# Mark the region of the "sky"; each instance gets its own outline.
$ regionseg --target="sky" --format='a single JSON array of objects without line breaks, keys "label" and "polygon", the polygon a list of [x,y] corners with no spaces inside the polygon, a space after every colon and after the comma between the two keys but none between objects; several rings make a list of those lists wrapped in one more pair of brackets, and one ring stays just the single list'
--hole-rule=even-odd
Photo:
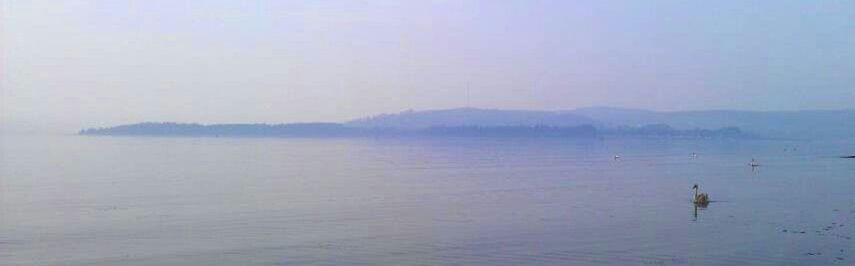
[{"label": "sky", "polygon": [[0,121],[6,125],[47,125],[72,129],[149,121],[217,123],[339,121],[381,113],[469,106],[484,108],[557,110],[594,106],[638,108],[666,111],[723,109],[758,110],[855,109],[855,1],[463,1],[191,1],[169,0],[122,1],[0,0]]}]

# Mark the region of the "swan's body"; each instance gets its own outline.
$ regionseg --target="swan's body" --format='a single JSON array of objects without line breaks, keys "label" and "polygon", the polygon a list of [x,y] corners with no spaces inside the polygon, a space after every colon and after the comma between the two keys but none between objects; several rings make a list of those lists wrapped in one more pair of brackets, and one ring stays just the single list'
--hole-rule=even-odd
[{"label": "swan's body", "polygon": [[693,185],[694,195],[693,203],[700,205],[704,205],[709,203],[709,197],[707,193],[699,193],[699,188],[697,184]]},{"label": "swan's body", "polygon": [[614,160],[616,160],[620,159],[620,156],[618,155],[614,155],[613,159],[614,157]]},{"label": "swan's body", "polygon": [[756,167],[761,165],[757,162],[756,162],[754,158],[752,158],[750,163],[748,164],[752,167]]}]

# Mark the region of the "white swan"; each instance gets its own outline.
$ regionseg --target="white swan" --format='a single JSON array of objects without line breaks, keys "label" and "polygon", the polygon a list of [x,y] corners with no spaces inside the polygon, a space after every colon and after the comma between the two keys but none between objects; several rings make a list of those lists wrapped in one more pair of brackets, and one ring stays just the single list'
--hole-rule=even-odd
[{"label": "white swan", "polygon": [[756,162],[754,158],[752,158],[749,164],[752,167],[757,167],[761,165],[757,162]]},{"label": "white swan", "polygon": [[699,187],[696,183],[692,188],[694,191],[694,196],[693,203],[700,205],[705,205],[709,203],[709,197],[707,193],[699,193]]}]

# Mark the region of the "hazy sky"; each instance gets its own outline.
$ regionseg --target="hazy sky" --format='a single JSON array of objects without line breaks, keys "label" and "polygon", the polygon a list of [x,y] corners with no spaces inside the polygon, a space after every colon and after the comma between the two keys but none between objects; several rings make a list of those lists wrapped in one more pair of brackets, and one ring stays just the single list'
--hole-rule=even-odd
[{"label": "hazy sky", "polygon": [[776,110],[855,108],[855,1],[376,1],[64,1],[2,0],[2,97],[0,119],[7,123],[46,123],[80,127],[144,121],[259,122],[340,121],[371,114],[404,110],[460,107],[466,105],[466,87],[471,88],[471,106],[487,108],[540,109],[556,110],[590,106],[609,106],[672,110],[721,109]]}]

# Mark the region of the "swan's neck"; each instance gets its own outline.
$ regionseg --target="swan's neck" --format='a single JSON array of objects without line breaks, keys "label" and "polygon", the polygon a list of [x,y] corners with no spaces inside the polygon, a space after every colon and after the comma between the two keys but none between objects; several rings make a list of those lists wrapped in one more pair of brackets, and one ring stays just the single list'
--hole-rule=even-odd
[{"label": "swan's neck", "polygon": [[694,188],[694,200],[697,201],[698,195],[698,188]]}]

